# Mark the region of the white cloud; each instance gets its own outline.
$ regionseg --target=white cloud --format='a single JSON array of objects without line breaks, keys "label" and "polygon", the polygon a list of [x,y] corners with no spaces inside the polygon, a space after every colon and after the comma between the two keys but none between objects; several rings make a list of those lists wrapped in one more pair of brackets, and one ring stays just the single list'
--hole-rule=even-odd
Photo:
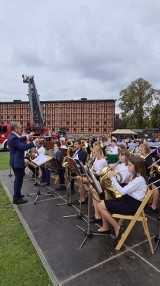
[{"label": "white cloud", "polygon": [[150,82],[155,88],[159,88],[160,51],[159,46],[159,38],[160,26],[159,17],[160,3],[155,0],[152,1],[142,0],[137,1],[133,0],[112,1],[100,0],[61,0],[57,1],[53,0],[48,0],[44,1],[40,0],[29,1],[9,0],[1,0],[0,28],[1,41],[0,50],[0,101],[6,101],[16,99],[26,100],[27,87],[22,83],[21,76],[24,73],[35,74],[35,81],[41,100],[72,99],[78,99],[82,97],[86,97],[90,99],[100,98],[113,99],[118,99],[120,91],[125,88],[133,81],[140,77],[142,77]]}]

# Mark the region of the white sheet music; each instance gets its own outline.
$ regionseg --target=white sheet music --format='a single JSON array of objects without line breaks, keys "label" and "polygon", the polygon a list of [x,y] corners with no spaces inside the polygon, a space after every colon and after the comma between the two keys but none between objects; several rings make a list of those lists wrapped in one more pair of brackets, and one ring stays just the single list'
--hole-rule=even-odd
[{"label": "white sheet music", "polygon": [[37,158],[33,159],[32,162],[36,164],[38,166],[39,166],[51,160],[53,158],[47,155],[40,154]]}]

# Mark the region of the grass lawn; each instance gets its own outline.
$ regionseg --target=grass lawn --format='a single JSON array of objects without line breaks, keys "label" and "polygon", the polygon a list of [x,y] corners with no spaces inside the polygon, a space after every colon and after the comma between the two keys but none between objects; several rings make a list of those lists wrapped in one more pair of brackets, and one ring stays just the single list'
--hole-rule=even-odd
[{"label": "grass lawn", "polygon": [[[0,249],[0,285],[3,286],[51,286],[52,284],[39,258],[18,217],[14,208],[10,202],[1,185],[0,186]],[[9,154],[6,152],[0,153],[0,169],[5,169],[9,168],[8,161]]]},{"label": "grass lawn", "polygon": [[0,170],[4,170],[9,169],[9,152],[7,152],[1,151],[0,154]]}]

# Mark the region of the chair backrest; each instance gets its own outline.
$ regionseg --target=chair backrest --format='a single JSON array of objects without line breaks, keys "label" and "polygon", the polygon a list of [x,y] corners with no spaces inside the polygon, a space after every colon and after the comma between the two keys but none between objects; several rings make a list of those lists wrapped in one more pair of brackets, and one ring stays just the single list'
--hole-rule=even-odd
[{"label": "chair backrest", "polygon": [[138,214],[139,216],[144,209],[146,205],[150,199],[152,195],[153,191],[152,190],[148,188],[147,191],[147,192],[144,198],[137,211],[135,215],[137,215]]}]

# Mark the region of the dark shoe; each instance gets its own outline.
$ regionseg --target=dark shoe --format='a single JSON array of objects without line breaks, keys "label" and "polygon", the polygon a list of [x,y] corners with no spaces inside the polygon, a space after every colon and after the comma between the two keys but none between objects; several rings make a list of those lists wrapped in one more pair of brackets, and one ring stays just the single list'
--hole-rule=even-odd
[{"label": "dark shoe", "polygon": [[58,191],[62,190],[66,190],[66,186],[63,184],[59,185],[59,186],[54,189]]},{"label": "dark shoe", "polygon": [[20,205],[20,204],[24,204],[28,202],[28,200],[18,199],[20,200],[13,200],[13,204]]},{"label": "dark shoe", "polygon": [[23,198],[24,196],[25,195],[21,195],[20,198]]},{"label": "dark shoe", "polygon": [[35,177],[34,173],[31,177],[31,178],[35,178]]},{"label": "dark shoe", "polygon": [[123,226],[120,226],[119,232],[117,236],[115,238],[116,242],[118,243],[118,242],[121,238],[122,235],[125,230]]},{"label": "dark shoe", "polygon": [[155,214],[158,212],[158,207],[157,209],[153,209],[151,206],[147,206],[147,208],[145,210],[146,214],[148,212]]},{"label": "dark shoe", "polygon": [[38,185],[37,181],[35,184],[34,182],[34,186],[38,186]]},{"label": "dark shoe", "polygon": [[47,182],[44,182],[39,185],[43,186],[47,186],[51,185]]},{"label": "dark shoe", "polygon": [[90,218],[90,223],[94,223],[92,224],[97,223],[102,223],[102,219],[100,218],[98,219],[94,217],[96,216]]}]

